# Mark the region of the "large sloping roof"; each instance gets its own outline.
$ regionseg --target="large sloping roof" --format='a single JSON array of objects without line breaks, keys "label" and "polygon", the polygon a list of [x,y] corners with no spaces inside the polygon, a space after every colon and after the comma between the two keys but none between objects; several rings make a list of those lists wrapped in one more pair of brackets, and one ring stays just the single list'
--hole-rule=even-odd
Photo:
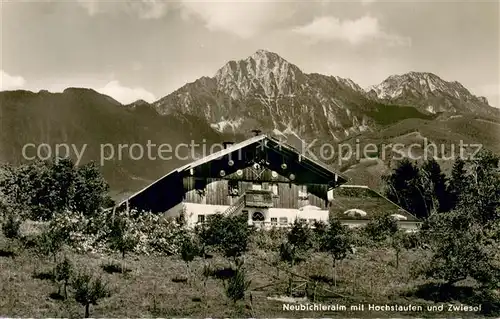
[{"label": "large sloping roof", "polygon": [[[339,219],[347,220],[369,220],[379,215],[387,213],[394,215],[401,215],[402,221],[416,222],[420,220],[404,209],[381,194],[371,189],[367,186],[361,185],[341,185],[341,186],[333,190],[333,199],[331,202],[330,212]],[[364,212],[367,214],[353,214],[345,213],[350,210],[359,210]]]},{"label": "large sloping roof", "polygon": [[325,175],[329,176],[339,184],[342,184],[348,181],[348,178],[332,170],[324,164],[305,155],[295,148],[274,138],[264,134],[262,135],[258,135],[241,142],[233,144],[222,150],[199,159],[173,170],[148,186],[132,195],[126,200],[125,199],[122,203],[135,197],[160,183],[164,183],[168,179],[181,174],[184,172],[189,172],[190,170],[238,151],[242,149],[253,145],[258,146],[271,148],[271,147],[277,151],[293,153],[301,159],[299,160]]}]

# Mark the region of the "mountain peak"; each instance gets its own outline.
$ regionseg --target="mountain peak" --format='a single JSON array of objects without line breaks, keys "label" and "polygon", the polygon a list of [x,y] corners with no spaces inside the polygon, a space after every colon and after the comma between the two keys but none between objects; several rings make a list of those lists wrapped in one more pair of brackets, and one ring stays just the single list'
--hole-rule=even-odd
[{"label": "mountain peak", "polygon": [[264,49],[259,49],[249,57],[255,60],[258,60],[264,58],[276,60],[281,60],[285,61],[285,59],[283,58],[278,54],[274,52],[269,51]]},{"label": "mountain peak", "polygon": [[372,96],[383,100],[410,105],[417,105],[429,112],[433,113],[440,112],[472,112],[479,111],[488,105],[487,100],[475,96],[460,83],[456,81],[449,82],[430,72],[420,72],[412,71],[401,75],[392,75],[378,85],[373,86],[368,89],[368,94]]},{"label": "mountain peak", "polygon": [[269,97],[274,97],[290,95],[296,86],[296,81],[303,75],[298,67],[290,63],[277,54],[263,49],[259,49],[250,56],[243,60],[235,61],[230,61],[216,72],[215,79],[219,88],[236,100],[254,94]]}]

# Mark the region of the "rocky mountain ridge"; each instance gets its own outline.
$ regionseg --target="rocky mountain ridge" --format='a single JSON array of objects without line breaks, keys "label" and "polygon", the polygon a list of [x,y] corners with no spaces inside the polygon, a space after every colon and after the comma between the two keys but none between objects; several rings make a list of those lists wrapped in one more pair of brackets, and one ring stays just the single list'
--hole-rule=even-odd
[{"label": "rocky mountain ridge", "polygon": [[409,105],[430,113],[448,112],[457,113],[477,113],[486,114],[495,110],[489,106],[488,101],[485,97],[479,97],[474,95],[460,83],[456,81],[450,82],[444,80],[432,73],[424,72],[412,72],[401,75],[392,75],[378,85],[371,86],[367,90],[369,96],[386,102]]},{"label": "rocky mountain ridge", "polygon": [[381,104],[392,105],[393,109],[402,106],[415,107],[421,114],[412,111],[412,116],[424,118],[441,112],[490,114],[498,111],[489,106],[485,98],[474,96],[458,82],[447,82],[432,73],[411,72],[403,75],[393,75],[381,83],[364,90],[352,80],[334,76],[321,75],[316,73],[306,74],[296,66],[275,53],[263,50],[259,50],[243,60],[227,62],[213,77],[203,77],[182,87],[152,104],[160,114],[184,113],[202,115],[216,131],[244,133],[256,127],[265,131],[295,135],[303,137],[320,136],[337,142],[359,133],[376,130],[380,124],[375,114],[380,118],[387,109],[380,110]]}]

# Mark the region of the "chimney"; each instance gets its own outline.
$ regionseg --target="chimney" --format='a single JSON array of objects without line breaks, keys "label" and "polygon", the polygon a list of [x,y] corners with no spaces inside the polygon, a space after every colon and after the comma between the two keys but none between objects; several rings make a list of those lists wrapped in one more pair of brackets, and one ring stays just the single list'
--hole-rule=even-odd
[{"label": "chimney", "polygon": [[262,131],[258,129],[255,129],[250,132],[254,133],[254,136],[259,136],[260,135]]},{"label": "chimney", "polygon": [[224,149],[226,149],[235,143],[231,141],[224,141],[223,144]]}]

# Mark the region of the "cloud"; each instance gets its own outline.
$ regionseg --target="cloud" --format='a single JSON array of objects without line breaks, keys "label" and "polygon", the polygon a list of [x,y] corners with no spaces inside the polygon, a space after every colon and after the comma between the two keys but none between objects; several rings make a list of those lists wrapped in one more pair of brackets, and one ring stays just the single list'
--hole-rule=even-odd
[{"label": "cloud", "polygon": [[157,19],[162,17],[167,13],[170,3],[163,0],[132,0],[110,1],[86,0],[77,0],[77,2],[82,8],[86,9],[90,16],[94,16],[98,14],[109,13],[124,12],[135,16],[142,19]]},{"label": "cloud", "polygon": [[153,94],[142,87],[129,87],[122,85],[119,81],[108,79],[104,79],[102,75],[82,75],[76,78],[56,78],[50,79],[46,78],[42,80],[32,82],[30,86],[26,88],[34,92],[37,92],[41,90],[47,90],[54,93],[62,93],[65,89],[70,87],[83,88],[90,88],[102,94],[108,95],[121,103],[126,104],[131,103],[140,99],[144,100],[148,102],[153,102],[157,100]]},{"label": "cloud", "polygon": [[26,83],[26,81],[23,77],[19,76],[13,76],[9,74],[3,70],[0,70],[0,91],[6,90],[10,90],[19,89],[24,87]]},{"label": "cloud", "polygon": [[487,98],[490,105],[495,107],[500,108],[500,83],[495,83],[497,84],[488,84],[478,87],[477,88],[473,90],[475,95],[482,96],[486,97]]},{"label": "cloud", "polygon": [[123,86],[117,81],[115,80],[108,83],[103,87],[95,90],[101,93],[110,96],[116,100],[124,104],[131,103],[140,99],[149,102],[154,102],[156,99],[154,95],[148,91],[140,87],[136,87],[132,88]]},{"label": "cloud", "polygon": [[233,34],[243,38],[249,38],[291,17],[296,10],[285,0],[270,1],[264,0],[256,0],[252,1],[244,0],[223,1],[205,0],[181,0],[177,1],[159,0],[128,0],[112,1],[90,0],[76,0],[79,5],[86,10],[89,15],[125,13],[144,19],[155,19],[162,18],[171,9],[177,11],[184,20],[201,20],[205,27],[211,31],[218,31]]},{"label": "cloud", "polygon": [[181,13],[184,19],[188,20],[194,17],[203,21],[206,28],[212,31],[219,31],[233,34],[242,38],[249,38],[256,35],[262,31],[267,30],[274,25],[278,24],[293,15],[294,9],[282,2],[276,1],[249,1],[239,0],[231,2],[219,2],[207,0],[203,1],[195,1],[183,0],[181,4]]},{"label": "cloud", "polygon": [[339,40],[346,41],[354,45],[374,40],[381,40],[385,41],[390,45],[411,45],[410,39],[387,33],[381,29],[378,19],[368,15],[366,15],[358,19],[352,20],[341,20],[335,17],[331,16],[316,17],[311,23],[293,29],[294,32],[310,38],[313,42],[322,42]]},{"label": "cloud", "polygon": [[8,90],[23,89],[30,90],[34,92],[37,92],[43,89],[56,93],[56,92],[60,93],[69,87],[91,88],[100,93],[107,95],[124,104],[131,103],[140,99],[149,102],[153,102],[158,99],[152,93],[141,87],[131,87],[123,86],[118,80],[112,80],[106,83],[107,82],[96,83],[96,78],[87,78],[83,77],[75,79],[46,79],[41,82],[34,81],[27,85],[27,81],[22,76],[13,76],[2,70],[0,70],[0,91]]}]

